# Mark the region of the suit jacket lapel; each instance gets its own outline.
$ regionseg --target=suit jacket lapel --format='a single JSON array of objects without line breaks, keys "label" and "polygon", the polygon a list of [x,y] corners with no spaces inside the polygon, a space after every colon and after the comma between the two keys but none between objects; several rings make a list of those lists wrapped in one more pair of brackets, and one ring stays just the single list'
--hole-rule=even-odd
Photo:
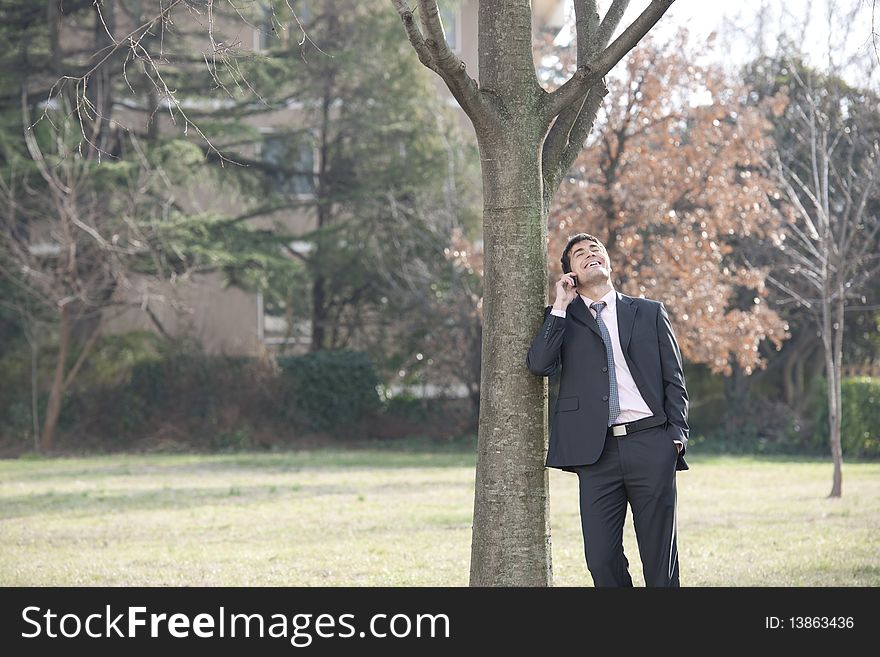
[{"label": "suit jacket lapel", "polygon": [[619,292],[615,293],[617,298],[616,303],[618,330],[619,338],[622,351],[626,354],[632,334],[637,309],[631,297],[630,297]]},{"label": "suit jacket lapel", "polygon": [[[626,354],[632,334],[637,308],[632,298],[616,291],[616,303],[618,331],[622,351]],[[571,303],[567,310],[575,320],[589,328],[601,339],[601,334],[597,321],[586,305],[582,297],[578,295]]]},{"label": "suit jacket lapel", "polygon": [[601,340],[601,335],[597,321],[587,307],[582,297],[579,294],[569,305],[568,310],[574,319],[591,329]]},{"label": "suit jacket lapel", "polygon": [[652,390],[644,380],[638,365],[631,357],[628,350],[628,346],[632,336],[634,323],[638,308],[633,298],[617,292],[617,316],[619,337],[623,354],[635,383],[644,401],[655,414],[662,414],[662,408],[656,408],[651,405],[654,395],[646,394]]}]

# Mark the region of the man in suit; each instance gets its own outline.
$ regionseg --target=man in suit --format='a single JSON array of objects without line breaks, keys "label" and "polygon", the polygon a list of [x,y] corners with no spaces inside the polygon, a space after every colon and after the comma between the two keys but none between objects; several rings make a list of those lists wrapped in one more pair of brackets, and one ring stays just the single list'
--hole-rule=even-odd
[{"label": "man in suit", "polygon": [[557,281],[553,306],[545,308],[545,321],[532,343],[525,361],[530,372],[549,377],[562,370],[552,426],[546,465],[578,474],[582,528],[586,561],[595,586],[633,586],[621,540],[628,502],[631,507],[646,586],[676,587],[680,585],[676,533],[676,471],[689,469],[684,457],[688,441],[688,401],[680,352],[663,302],[618,293],[611,284],[611,266],[606,247],[594,236],[582,233],[570,237],[561,257],[563,276]]}]

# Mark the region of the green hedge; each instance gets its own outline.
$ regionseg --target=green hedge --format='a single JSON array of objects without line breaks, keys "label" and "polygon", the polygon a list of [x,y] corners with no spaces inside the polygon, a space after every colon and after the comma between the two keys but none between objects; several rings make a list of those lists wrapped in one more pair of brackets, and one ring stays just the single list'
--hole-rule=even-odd
[{"label": "green hedge", "polygon": [[[64,400],[55,449],[143,449],[169,451],[193,449],[230,451],[296,445],[303,439],[310,445],[316,432],[332,438],[397,438],[414,435],[447,438],[471,431],[466,405],[457,400],[425,400],[406,396],[396,397],[381,404],[376,369],[367,354],[358,351],[320,352],[294,357],[280,357],[276,364],[267,359],[205,353],[194,340],[167,342],[133,334],[101,338]],[[32,445],[30,402],[30,354],[21,346],[0,357],[0,418],[0,453],[29,449]],[[54,360],[46,351],[40,361],[39,418],[43,422]]]},{"label": "green hedge", "polygon": [[65,397],[60,427],[78,442],[94,440],[113,448],[123,447],[145,437],[164,435],[169,439],[193,446],[226,449],[245,444],[251,417],[264,417],[277,403],[264,393],[271,371],[253,359],[235,356],[213,355],[192,351],[185,345],[172,345],[155,355],[122,365],[115,374],[115,385],[84,375],[75,389]]},{"label": "green hedge", "polygon": [[[880,379],[869,377],[844,378],[841,384],[842,412],[841,445],[844,456],[871,457],[880,457]],[[814,439],[818,444],[828,445],[829,439],[827,392],[827,385],[824,377],[816,385],[814,395],[814,406],[817,410]]]},{"label": "green hedge", "polygon": [[362,352],[346,350],[333,351],[319,351],[300,356],[278,358],[278,363],[287,387],[286,401],[288,405],[285,411],[292,422],[314,430],[331,430],[345,427],[359,421],[366,413],[379,410],[380,402],[377,388],[379,382],[375,367],[368,355]]}]

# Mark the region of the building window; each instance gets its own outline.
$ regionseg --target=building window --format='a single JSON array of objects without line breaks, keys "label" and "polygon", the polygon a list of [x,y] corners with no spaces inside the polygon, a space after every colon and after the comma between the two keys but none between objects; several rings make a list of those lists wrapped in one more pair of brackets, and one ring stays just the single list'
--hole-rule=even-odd
[{"label": "building window", "polygon": [[312,338],[311,320],[292,320],[283,304],[277,306],[266,303],[262,291],[257,291],[257,328],[258,338],[261,343],[273,345],[295,344],[306,345],[310,344]]},{"label": "building window", "polygon": [[438,3],[439,7],[439,11],[444,30],[447,43],[454,52],[460,52],[460,17],[461,13],[460,0],[442,0]]},{"label": "building window", "polygon": [[317,159],[313,140],[310,133],[305,132],[297,134],[270,133],[264,136],[261,151],[261,158],[264,162],[275,165],[283,170],[270,174],[276,189],[281,193],[298,198],[309,198],[314,196],[315,188],[315,164]]}]

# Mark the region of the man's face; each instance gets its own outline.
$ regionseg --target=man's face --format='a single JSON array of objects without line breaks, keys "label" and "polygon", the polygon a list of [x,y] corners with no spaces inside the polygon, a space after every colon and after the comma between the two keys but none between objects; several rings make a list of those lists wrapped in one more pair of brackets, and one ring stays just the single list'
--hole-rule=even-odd
[{"label": "man's face", "polygon": [[579,285],[583,283],[592,284],[604,282],[610,277],[611,267],[607,252],[604,247],[590,240],[583,240],[573,245],[570,256],[570,261],[572,272],[577,275]]}]

